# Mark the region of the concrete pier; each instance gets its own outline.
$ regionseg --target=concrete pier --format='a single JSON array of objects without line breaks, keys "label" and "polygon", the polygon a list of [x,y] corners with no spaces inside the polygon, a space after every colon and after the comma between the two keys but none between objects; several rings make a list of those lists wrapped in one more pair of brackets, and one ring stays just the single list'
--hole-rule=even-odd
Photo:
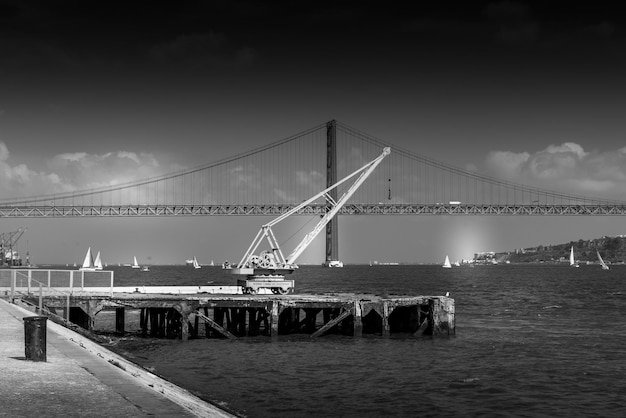
[{"label": "concrete pier", "polygon": [[21,300],[41,306],[44,314],[50,315],[52,320],[62,319],[73,326],[78,326],[87,331],[92,331],[97,317],[102,311],[115,311],[115,332],[121,334],[126,333],[126,317],[131,313],[139,316],[139,331],[142,335],[158,338],[238,338],[252,336],[267,336],[275,338],[280,335],[305,334],[311,337],[320,337],[326,334],[339,334],[356,337],[366,334],[387,337],[400,334],[415,337],[437,337],[455,335],[454,299],[444,296],[388,296],[384,297],[368,294],[290,294],[286,295],[192,294],[177,293],[175,288],[168,293],[134,293],[53,295],[20,295]]},{"label": "concrete pier", "polygon": [[156,376],[66,328],[48,321],[47,336],[47,362],[35,362],[26,360],[23,318],[36,314],[0,298],[0,394],[0,417],[65,416],[114,417],[137,417],[141,416],[170,417],[231,417],[235,416]]}]

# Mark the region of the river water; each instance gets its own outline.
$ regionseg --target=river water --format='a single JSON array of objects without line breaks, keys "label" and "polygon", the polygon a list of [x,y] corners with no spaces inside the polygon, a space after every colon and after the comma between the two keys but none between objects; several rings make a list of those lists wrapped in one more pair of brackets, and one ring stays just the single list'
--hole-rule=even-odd
[{"label": "river water", "polygon": [[[532,416],[568,417],[573,416],[626,417],[626,362],[624,348],[626,341],[626,265],[615,266],[603,272],[598,265],[574,268],[564,265],[500,265],[443,269],[438,266],[349,266],[339,269],[304,266],[293,275],[298,293],[357,292],[384,295],[442,295],[449,291],[456,304],[456,336],[448,338],[384,338],[376,336],[357,338],[333,335],[312,339],[305,336],[280,336],[276,342],[264,337],[237,340],[205,339],[188,340],[123,339],[113,348],[135,362],[202,397],[247,417],[299,417]],[[175,285],[233,284],[235,280],[219,267],[207,267],[197,270],[183,266],[153,266],[150,272],[139,272],[126,267],[115,268],[116,285]]]}]

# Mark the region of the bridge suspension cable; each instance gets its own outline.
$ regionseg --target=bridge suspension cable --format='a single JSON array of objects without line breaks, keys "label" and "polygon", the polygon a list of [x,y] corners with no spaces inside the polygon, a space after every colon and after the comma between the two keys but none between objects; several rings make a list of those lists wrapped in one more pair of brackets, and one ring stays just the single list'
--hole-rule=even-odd
[{"label": "bridge suspension cable", "polygon": [[[0,199],[0,217],[131,216],[280,215],[325,187],[327,172],[327,124],[323,123],[290,136],[236,155],[188,169],[136,181],[116,183],[113,176],[108,186],[35,196],[20,196]],[[336,120],[336,175],[341,178],[372,159],[383,147],[391,147],[394,151],[342,209],[342,214],[451,214],[626,215],[626,202],[588,197],[537,188],[498,179],[450,165],[364,133]],[[320,201],[303,208],[300,214],[321,215],[327,210],[326,202]]]}]

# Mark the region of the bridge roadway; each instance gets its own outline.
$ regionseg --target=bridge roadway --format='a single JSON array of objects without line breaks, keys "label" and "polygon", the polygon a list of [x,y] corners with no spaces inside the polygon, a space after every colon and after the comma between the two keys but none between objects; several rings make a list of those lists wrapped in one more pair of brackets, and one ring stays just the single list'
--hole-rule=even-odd
[{"label": "bridge roadway", "polygon": [[[10,205],[0,206],[0,218],[37,218],[60,217],[152,217],[175,216],[216,216],[267,215],[278,216],[292,209],[295,205],[283,204],[257,204],[207,205],[196,204],[176,205],[160,205],[115,205],[52,206]],[[626,205],[622,204],[510,204],[408,204],[382,203],[370,204],[350,203],[342,207],[338,214],[345,215],[550,215],[619,216],[626,215]],[[301,209],[297,215],[324,215],[331,207],[324,204],[312,204]]]}]

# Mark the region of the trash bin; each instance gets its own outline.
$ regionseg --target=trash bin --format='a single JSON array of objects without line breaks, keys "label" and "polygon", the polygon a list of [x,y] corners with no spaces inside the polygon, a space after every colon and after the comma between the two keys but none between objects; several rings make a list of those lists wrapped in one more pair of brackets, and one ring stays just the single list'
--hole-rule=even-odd
[{"label": "trash bin", "polygon": [[25,334],[25,356],[27,360],[47,362],[46,352],[47,320],[47,316],[29,316],[31,317],[23,317]]}]

